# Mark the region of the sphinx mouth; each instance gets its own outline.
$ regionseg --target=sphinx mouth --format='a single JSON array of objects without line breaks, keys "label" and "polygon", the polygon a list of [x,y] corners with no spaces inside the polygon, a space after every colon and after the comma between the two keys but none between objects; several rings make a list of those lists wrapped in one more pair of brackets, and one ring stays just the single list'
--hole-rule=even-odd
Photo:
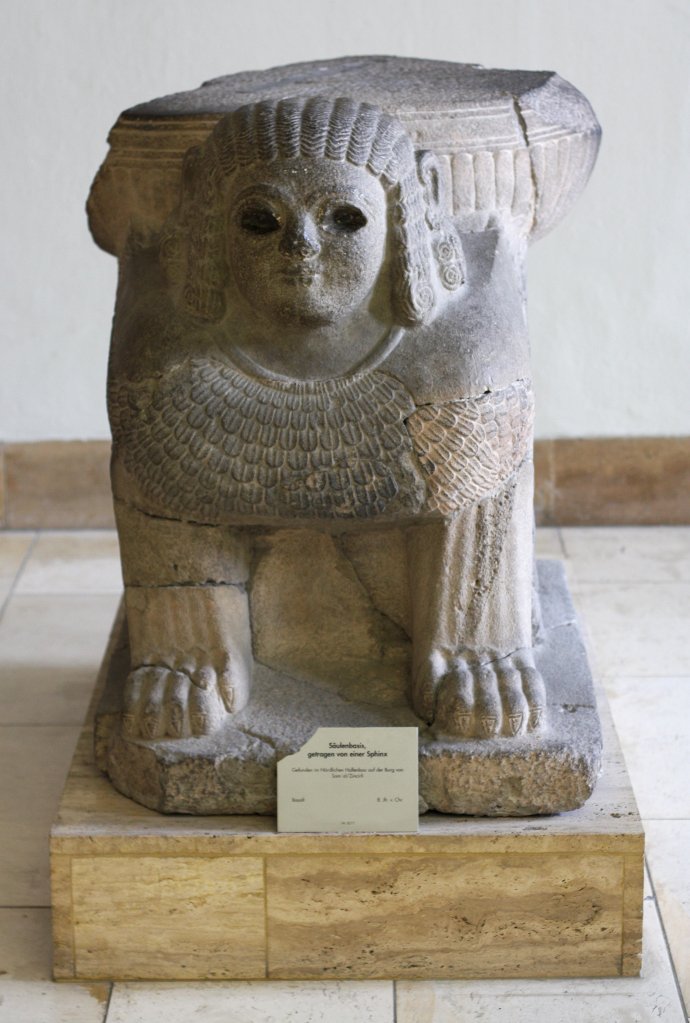
[{"label": "sphinx mouth", "polygon": [[289,282],[299,284],[311,284],[320,276],[319,272],[314,268],[306,266],[300,266],[287,269],[282,271],[281,276]]}]

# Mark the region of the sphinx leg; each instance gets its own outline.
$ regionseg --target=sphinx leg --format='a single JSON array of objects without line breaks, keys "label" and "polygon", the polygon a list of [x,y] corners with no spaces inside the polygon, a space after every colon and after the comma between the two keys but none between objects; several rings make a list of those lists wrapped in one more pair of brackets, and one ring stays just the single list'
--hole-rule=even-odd
[{"label": "sphinx leg", "polygon": [[249,560],[248,542],[240,530],[190,524],[152,517],[116,500],[116,512],[125,585],[125,597],[131,656],[131,670],[125,684],[123,707],[123,730],[128,737],[155,739],[209,734],[217,730],[229,715],[241,710],[248,700],[252,665],[251,634],[246,586]]},{"label": "sphinx leg", "polygon": [[413,667],[411,701],[416,712],[443,734],[482,737],[519,735],[540,728],[544,721],[545,696],[543,683],[534,663],[533,638],[535,625],[533,575],[532,462],[525,462],[500,492],[445,519],[425,523],[409,530],[408,543],[413,631]]}]

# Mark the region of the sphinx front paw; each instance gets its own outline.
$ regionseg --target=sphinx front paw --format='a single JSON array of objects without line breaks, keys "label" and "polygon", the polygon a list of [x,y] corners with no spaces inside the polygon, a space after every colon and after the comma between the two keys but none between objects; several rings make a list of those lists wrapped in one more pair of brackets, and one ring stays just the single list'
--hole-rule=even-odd
[{"label": "sphinx front paw", "polygon": [[519,650],[508,656],[490,662],[472,663],[463,657],[455,658],[439,684],[436,699],[434,729],[437,733],[465,738],[484,738],[515,737],[543,730],[546,722],[546,694],[543,680],[535,665],[532,650]]},{"label": "sphinx front paw", "polygon": [[149,664],[138,667],[129,673],[125,686],[122,719],[122,730],[126,738],[152,740],[181,738],[210,735],[220,729],[230,715],[245,704],[248,685],[248,673],[240,666],[234,667],[228,662],[218,670],[211,665],[203,664],[191,670],[178,670],[162,665]]}]

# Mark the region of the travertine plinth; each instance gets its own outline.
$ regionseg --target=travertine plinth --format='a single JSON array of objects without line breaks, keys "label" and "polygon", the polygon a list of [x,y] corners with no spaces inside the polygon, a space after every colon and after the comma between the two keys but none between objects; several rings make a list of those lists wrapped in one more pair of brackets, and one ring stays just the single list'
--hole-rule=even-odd
[{"label": "travertine plinth", "polygon": [[549,692],[548,716],[553,725],[548,737],[528,735],[505,739],[501,744],[436,736],[405,704],[403,671],[368,696],[353,686],[356,695],[345,699],[346,685],[332,687],[279,673],[255,663],[253,695],[246,709],[212,737],[157,741],[125,740],[118,729],[122,694],[118,681],[129,656],[124,629],[108,669],[108,681],[96,719],[97,762],[121,792],[154,809],[169,813],[274,813],[276,808],[276,761],[298,749],[321,726],[417,725],[420,730],[420,809],[494,816],[548,814],[577,808],[591,795],[601,763],[601,735],[586,654],[559,562],[543,562],[539,564],[545,635],[536,660]]},{"label": "travertine plinth", "polygon": [[428,814],[421,818],[419,835],[277,835],[272,816],[197,817],[159,815],[118,794],[94,766],[92,729],[86,726],[69,775],[51,838],[53,880],[54,970],[57,980],[311,979],[632,976],[639,974],[641,957],[643,830],[604,699],[598,697],[605,734],[604,770],[593,796],[583,808],[548,819],[480,819]]}]

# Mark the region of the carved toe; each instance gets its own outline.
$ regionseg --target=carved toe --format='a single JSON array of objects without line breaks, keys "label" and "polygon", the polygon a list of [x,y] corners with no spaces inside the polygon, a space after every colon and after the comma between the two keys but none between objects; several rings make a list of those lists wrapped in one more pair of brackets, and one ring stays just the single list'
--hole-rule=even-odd
[{"label": "carved toe", "polygon": [[441,681],[438,688],[438,692],[435,723],[438,730],[451,735],[466,736],[472,734],[474,699],[472,675],[464,661],[457,659]]}]

